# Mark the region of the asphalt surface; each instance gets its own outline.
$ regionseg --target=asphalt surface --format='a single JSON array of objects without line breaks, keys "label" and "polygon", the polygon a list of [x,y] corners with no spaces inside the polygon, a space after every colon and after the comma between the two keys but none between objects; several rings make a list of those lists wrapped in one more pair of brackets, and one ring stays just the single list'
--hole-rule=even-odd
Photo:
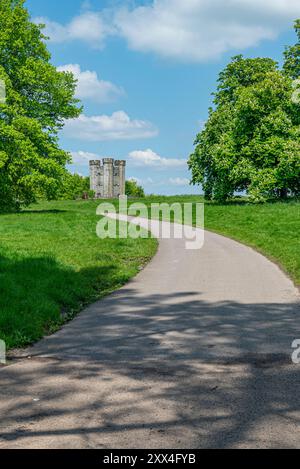
[{"label": "asphalt surface", "polygon": [[300,339],[299,292],[276,265],[251,249],[221,236],[206,231],[204,247],[199,250],[186,250],[186,240],[179,239],[161,240],[158,253],[149,265],[125,287],[88,308],[56,334],[15,356],[11,364],[0,370],[0,448],[284,448],[300,448],[300,366],[291,362],[293,339]]}]

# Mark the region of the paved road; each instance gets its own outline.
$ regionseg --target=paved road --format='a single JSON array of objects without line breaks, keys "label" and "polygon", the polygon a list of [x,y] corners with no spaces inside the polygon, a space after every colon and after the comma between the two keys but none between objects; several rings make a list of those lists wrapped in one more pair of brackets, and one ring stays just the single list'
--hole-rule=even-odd
[{"label": "paved road", "polygon": [[300,367],[291,363],[291,342],[300,336],[299,295],[291,282],[276,266],[254,251],[229,239],[206,232],[204,248],[198,251],[186,250],[184,240],[162,240],[158,253],[151,263],[128,285],[101,301],[91,306],[58,333],[42,341],[25,353],[32,358],[21,357],[0,372],[1,448],[229,448],[245,448],[300,447]]}]

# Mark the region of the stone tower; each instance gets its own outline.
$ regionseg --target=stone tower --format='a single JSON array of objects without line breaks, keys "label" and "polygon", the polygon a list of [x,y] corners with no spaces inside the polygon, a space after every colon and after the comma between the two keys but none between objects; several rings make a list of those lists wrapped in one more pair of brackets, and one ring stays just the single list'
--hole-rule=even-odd
[{"label": "stone tower", "polygon": [[126,161],[115,160],[111,158],[104,158],[103,161],[99,160],[94,160],[90,161],[90,187],[95,193],[95,198],[116,198],[125,194],[125,182],[126,178],[125,173],[126,165]]}]

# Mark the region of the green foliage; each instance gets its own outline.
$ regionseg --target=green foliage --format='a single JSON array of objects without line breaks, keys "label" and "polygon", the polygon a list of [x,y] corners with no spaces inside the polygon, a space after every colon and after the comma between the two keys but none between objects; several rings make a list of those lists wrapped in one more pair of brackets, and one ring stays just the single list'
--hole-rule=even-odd
[{"label": "green foliage", "polygon": [[142,198],[145,197],[145,193],[143,187],[138,185],[138,183],[134,180],[127,180],[126,183],[126,187],[125,192],[128,197]]},{"label": "green foliage", "polygon": [[285,73],[292,79],[296,79],[300,78],[300,18],[295,23],[295,30],[298,38],[298,42],[293,46],[286,48],[284,55],[285,56],[284,69]]},{"label": "green foliage", "polygon": [[224,201],[233,196],[236,191],[247,191],[252,201],[262,201],[268,198],[281,198],[289,195],[297,197],[300,193],[300,104],[291,100],[294,91],[292,79],[278,69],[277,63],[267,58],[246,59],[237,55],[219,76],[218,88],[214,100],[215,108],[209,110],[209,117],[204,129],[196,138],[195,149],[189,160],[189,167],[192,173],[192,184],[202,184],[206,198]]},{"label": "green foliage", "polygon": [[28,12],[24,7],[24,0],[1,0],[0,7],[0,79],[4,80],[6,87],[6,104],[0,104],[0,211],[9,211],[31,203],[39,197],[55,198],[65,174],[65,165],[70,159],[69,154],[59,148],[57,133],[62,126],[64,119],[73,118],[81,114],[77,106],[78,101],[74,97],[76,82],[71,74],[58,72],[50,62],[50,56],[45,44],[45,38],[42,33],[42,27],[31,23]]},{"label": "green foliage", "polygon": [[94,198],[95,192],[90,190],[90,181],[89,177],[84,177],[77,174],[73,174],[66,172],[63,179],[62,185],[59,191],[58,199],[63,200],[75,200],[83,198]]}]

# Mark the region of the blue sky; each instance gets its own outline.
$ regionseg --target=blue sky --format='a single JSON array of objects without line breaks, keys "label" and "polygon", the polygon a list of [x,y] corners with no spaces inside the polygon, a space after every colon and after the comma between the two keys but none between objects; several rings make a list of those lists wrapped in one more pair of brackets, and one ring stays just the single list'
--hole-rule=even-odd
[{"label": "blue sky", "polygon": [[247,57],[268,56],[281,62],[284,46],[295,43],[295,35],[292,28],[293,20],[300,17],[300,0],[184,0],[129,1],[107,0],[27,0],[26,5],[33,19],[45,23],[50,40],[48,44],[54,65],[74,72],[79,81],[77,92],[84,105],[84,115],[78,120],[67,124],[61,135],[61,146],[73,154],[74,162],[72,170],[84,175],[88,175],[88,159],[107,156],[127,160],[127,177],[133,177],[140,181],[148,193],[172,194],[199,193],[199,187],[193,188],[188,184],[189,176],[186,161],[193,148],[194,139],[207,117],[207,111],[211,101],[211,93],[215,90],[218,73],[226,66],[232,56],[242,52]]}]

